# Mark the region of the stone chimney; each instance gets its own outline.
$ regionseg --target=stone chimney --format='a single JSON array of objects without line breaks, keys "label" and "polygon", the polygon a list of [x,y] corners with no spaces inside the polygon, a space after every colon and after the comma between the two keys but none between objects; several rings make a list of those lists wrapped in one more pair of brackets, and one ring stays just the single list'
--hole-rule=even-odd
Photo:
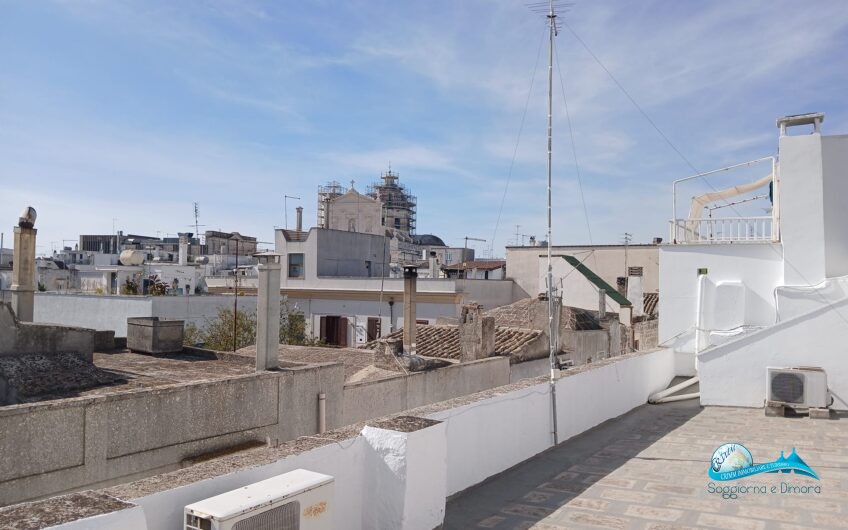
[{"label": "stone chimney", "polygon": [[324,213],[323,224],[324,224],[323,228],[327,229],[331,228],[330,227],[331,202],[329,198],[325,198],[324,203]]},{"label": "stone chimney", "polygon": [[12,307],[18,320],[22,322],[32,322],[34,317],[34,298],[36,265],[35,261],[36,239],[37,230],[33,228],[37,215],[35,209],[31,207],[26,207],[19,218],[18,226],[14,228],[14,242],[12,283],[10,287],[12,294]]},{"label": "stone chimney", "polygon": [[462,306],[459,322],[460,362],[466,362],[486,358],[495,353],[495,324],[494,317],[483,315],[483,307],[475,302]]},{"label": "stone chimney", "polygon": [[429,251],[429,260],[430,278],[438,278],[438,267],[436,253],[435,251]]},{"label": "stone chimney", "polygon": [[281,255],[271,252],[264,252],[254,254],[258,261],[257,325],[256,334],[256,372],[278,369],[279,365],[278,358],[280,338],[279,334],[280,320],[280,292],[281,270]]},{"label": "stone chimney", "polygon": [[184,233],[178,233],[179,239],[179,246],[178,263],[181,267],[187,265],[188,247],[189,238],[190,234]]},{"label": "stone chimney", "polygon": [[404,266],[404,303],[403,352],[414,355],[416,347],[416,300],[415,302],[417,287],[417,265]]},{"label": "stone chimney", "polygon": [[296,231],[298,232],[302,232],[303,230],[302,219],[303,215],[303,207],[299,206],[296,209]]}]

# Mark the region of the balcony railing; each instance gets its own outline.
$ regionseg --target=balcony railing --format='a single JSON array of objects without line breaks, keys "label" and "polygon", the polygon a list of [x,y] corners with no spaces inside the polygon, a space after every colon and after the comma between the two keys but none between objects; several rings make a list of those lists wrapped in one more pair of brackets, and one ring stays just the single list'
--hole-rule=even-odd
[{"label": "balcony railing", "polygon": [[670,240],[675,243],[724,243],[747,242],[769,242],[774,240],[773,225],[773,220],[771,216],[763,216],[759,217],[733,217],[690,219],[679,219],[670,221]]}]

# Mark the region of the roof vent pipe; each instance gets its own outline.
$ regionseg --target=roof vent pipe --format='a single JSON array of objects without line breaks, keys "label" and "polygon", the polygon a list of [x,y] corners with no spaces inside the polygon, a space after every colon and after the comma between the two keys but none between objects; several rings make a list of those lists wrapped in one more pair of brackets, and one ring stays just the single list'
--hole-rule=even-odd
[{"label": "roof vent pipe", "polygon": [[403,274],[404,282],[404,299],[403,316],[404,320],[403,335],[403,347],[404,353],[411,354],[415,354],[416,346],[416,302],[415,300],[417,288],[417,266],[405,266]]}]

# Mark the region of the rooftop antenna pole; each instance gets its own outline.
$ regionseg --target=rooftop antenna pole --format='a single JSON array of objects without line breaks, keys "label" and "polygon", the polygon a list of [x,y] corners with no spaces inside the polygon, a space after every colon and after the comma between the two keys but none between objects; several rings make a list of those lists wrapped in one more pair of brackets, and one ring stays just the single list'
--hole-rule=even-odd
[{"label": "rooftop antenna pole", "polygon": [[287,199],[290,198],[298,200],[302,199],[299,197],[284,195],[284,211],[285,219],[284,223],[285,229],[288,229],[287,222]]},{"label": "rooftop antenna pole", "polygon": [[[472,237],[466,236],[464,238],[465,241],[462,258],[462,263],[464,267],[467,261],[468,242],[469,240],[473,241],[477,241],[485,243],[487,241],[484,239]],[[463,278],[467,278],[467,269],[463,267],[462,274]]]},{"label": "rooftop antenna pole", "polygon": [[557,326],[554,320],[555,306],[552,266],[552,130],[552,95],[553,73],[553,54],[554,38],[557,33],[556,22],[556,15],[554,9],[554,0],[549,0],[549,12],[547,16],[549,25],[548,96],[547,137],[547,282],[549,333],[550,378],[552,417],[552,432],[554,445],[558,445],[556,398],[556,380],[558,376],[558,363],[556,354],[557,346],[556,334]]}]

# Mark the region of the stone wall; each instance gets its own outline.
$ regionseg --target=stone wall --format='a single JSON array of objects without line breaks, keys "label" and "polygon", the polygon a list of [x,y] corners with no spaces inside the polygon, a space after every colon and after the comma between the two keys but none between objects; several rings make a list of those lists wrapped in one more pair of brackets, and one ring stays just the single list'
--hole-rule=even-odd
[{"label": "stone wall", "polygon": [[635,323],[633,327],[637,346],[636,350],[649,350],[657,347],[659,343],[658,338],[658,319],[654,319]]},{"label": "stone wall", "polygon": [[192,459],[207,453],[250,444],[278,443],[318,432],[318,392],[326,393],[326,421],[328,428],[342,426],[344,366],[334,363],[234,377],[228,380],[171,385],[138,391],[0,407],[0,479],[0,506],[127,477],[136,477],[180,468]]},{"label": "stone wall", "polygon": [[335,363],[239,376],[225,380],[179,384],[135,391],[0,407],[0,475],[0,506],[38,497],[176,469],[207,453],[253,444],[277,444],[303,436],[318,434],[318,392],[326,393],[326,424],[329,429],[508,384],[510,376],[509,358],[495,357],[448,367],[362,383],[344,385],[344,366]]},{"label": "stone wall", "polygon": [[486,359],[459,364],[435,370],[420,372],[379,380],[345,385],[343,420],[344,424],[350,424],[405,410],[411,408],[441,401],[508,384],[510,380],[510,359],[505,357],[492,357]]},{"label": "stone wall", "polygon": [[17,321],[10,305],[0,303],[0,356],[31,354],[73,353],[80,355],[87,360],[91,361],[94,345],[94,330],[88,329],[46,324],[21,323]]}]

